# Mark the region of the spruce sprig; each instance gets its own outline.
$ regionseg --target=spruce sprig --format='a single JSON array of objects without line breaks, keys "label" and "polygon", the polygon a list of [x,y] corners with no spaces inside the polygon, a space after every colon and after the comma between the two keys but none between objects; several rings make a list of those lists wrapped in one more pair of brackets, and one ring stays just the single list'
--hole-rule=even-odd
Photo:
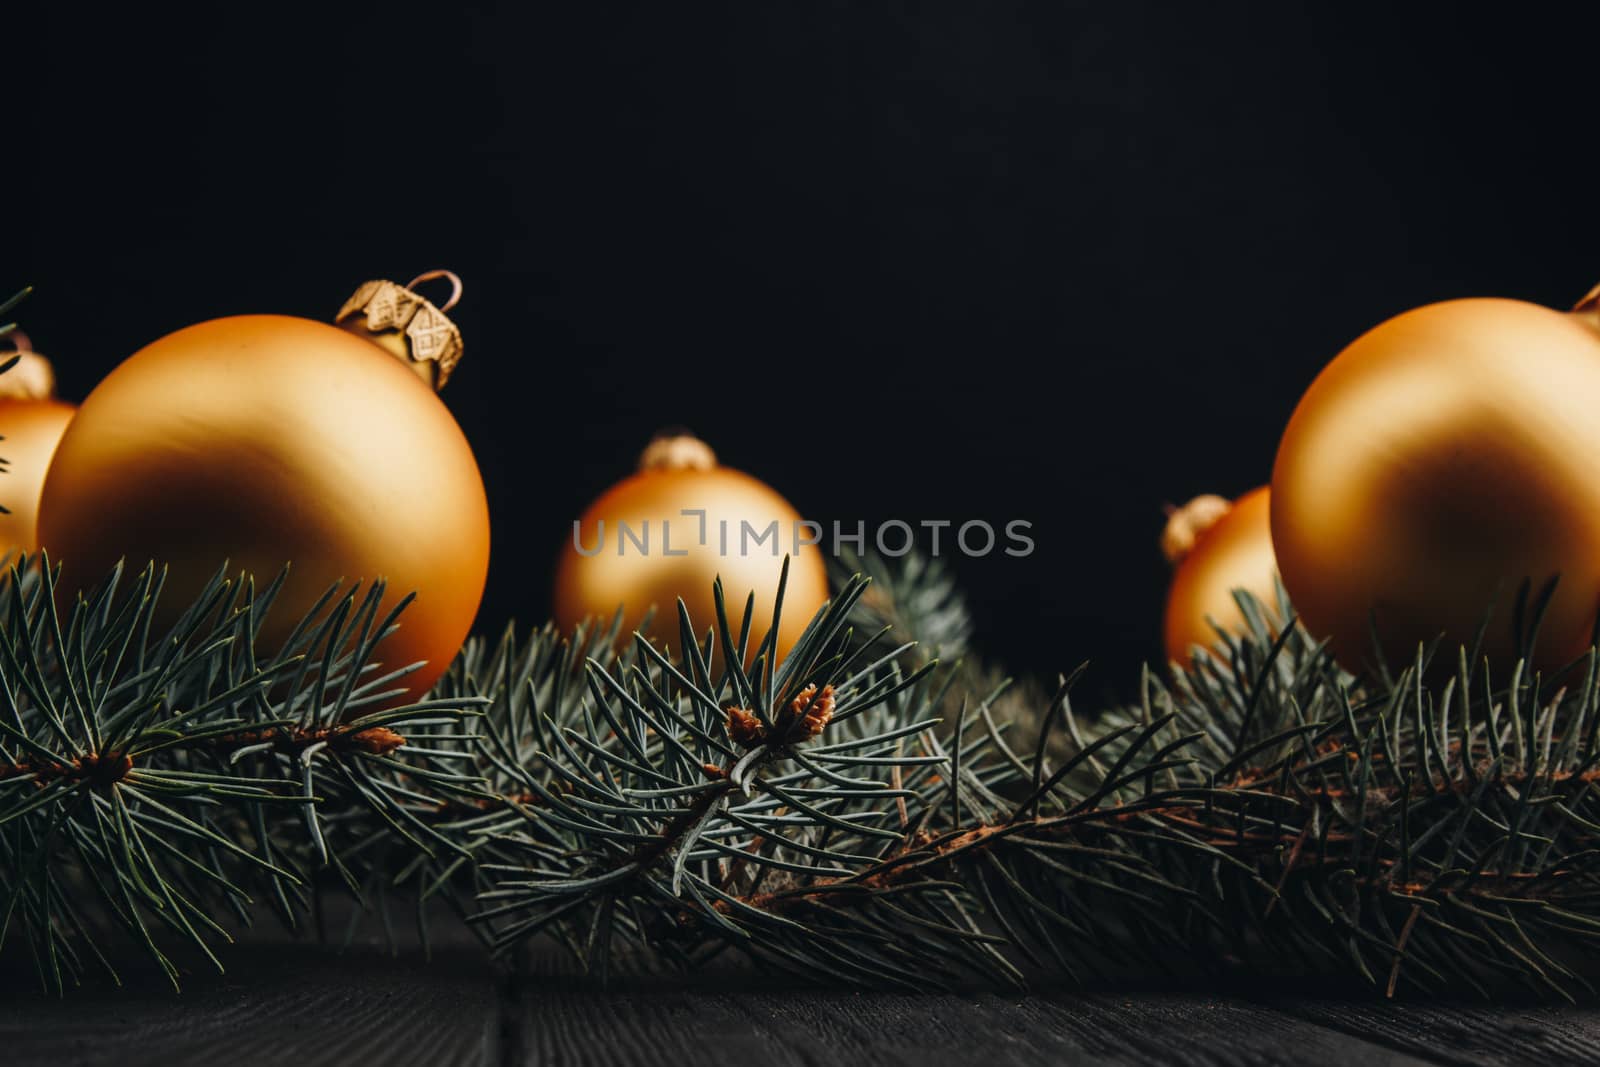
[{"label": "spruce sprig", "polygon": [[[1406,669],[1366,684],[1342,671],[1306,632],[1245,596],[1252,633],[1228,638],[1169,683],[1146,671],[1137,704],[1085,720],[1074,710],[1067,678],[1029,739],[993,711],[997,693],[951,693],[959,672],[901,680],[902,656],[890,651],[873,666],[893,693],[845,729],[756,751],[764,787],[741,795],[697,762],[706,750],[674,751],[748,735],[733,714],[718,735],[714,716],[760,688],[735,668],[703,696],[686,691],[672,672],[605,675],[593,694],[597,728],[542,753],[565,792],[553,793],[544,837],[518,862],[500,865],[485,921],[516,917],[497,937],[501,947],[548,928],[602,972],[610,946],[645,947],[690,964],[730,948],[812,980],[913,988],[1061,980],[1091,984],[1162,976],[1277,975],[1363,982],[1384,990],[1503,992],[1509,984],[1556,997],[1587,991],[1600,931],[1593,877],[1597,688],[1592,656],[1551,682],[1517,667],[1503,683],[1462,651],[1452,673],[1420,657]],[[938,719],[953,697],[967,701],[951,722]]]},{"label": "spruce sprig", "polygon": [[46,986],[58,990],[78,980],[91,959],[116,973],[101,943],[108,930],[119,929],[143,947],[176,985],[180,971],[167,946],[175,938],[221,967],[214,946],[230,940],[224,921],[249,922],[259,901],[293,924],[307,912],[310,872],[327,865],[347,872],[342,853],[376,828],[420,852],[445,853],[456,843],[411,817],[409,779],[426,780],[432,796],[474,792],[477,777],[437,763],[437,756],[418,742],[461,739],[461,722],[481,701],[466,698],[390,707],[405,670],[382,673],[371,654],[404,605],[380,617],[383,586],[330,592],[282,648],[264,656],[255,638],[283,579],[258,592],[250,580],[216,575],[169,629],[154,625],[164,576],[151,566],[128,582],[120,568],[88,594],[65,597],[51,567],[22,563],[0,585],[0,905],[5,938],[26,942]]},{"label": "spruce sprig", "polygon": [[[1170,678],[1146,670],[1135,702],[1086,719],[1072,704],[1074,674],[1027,716],[1003,710],[1002,687],[911,653],[893,621],[862,635],[864,579],[848,580],[785,657],[773,645],[782,595],[757,642],[750,601],[737,627],[718,588],[717,618],[700,630],[679,604],[673,639],[601,627],[471,642],[428,700],[396,707],[405,671],[383,667],[381,636],[399,622],[379,588],[331,592],[281,650],[259,648],[260,623],[282,587],[216,576],[175,625],[156,632],[160,572],[118,573],[87,595],[66,597],[48,567],[22,565],[0,587],[0,897],[7,945],[27,945],[47,986],[60,990],[110,958],[108,931],[134,938],[177,982],[180,945],[217,961],[228,930],[266,908],[297,925],[314,909],[318,883],[341,884],[378,914],[405,900],[422,916],[443,900],[500,953],[549,936],[602,978],[620,957],[643,952],[687,968],[729,952],[818,984],[911,989],[1266,974],[1361,982],[1379,991],[1585,994],[1600,953],[1600,891],[1596,880],[1600,690],[1594,655],[1551,677],[1421,650],[1413,663],[1363,681],[1343,672],[1305,631],[1245,597],[1250,629]],[[879,601],[874,618],[915,618]]]}]

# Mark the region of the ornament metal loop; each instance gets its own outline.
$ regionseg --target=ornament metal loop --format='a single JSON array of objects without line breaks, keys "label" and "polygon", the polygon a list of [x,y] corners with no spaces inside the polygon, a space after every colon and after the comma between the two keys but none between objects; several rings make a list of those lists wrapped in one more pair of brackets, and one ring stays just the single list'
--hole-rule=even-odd
[{"label": "ornament metal loop", "polygon": [[449,280],[452,287],[451,295],[446,301],[436,306],[440,312],[447,312],[459,302],[463,291],[463,285],[458,275],[448,269],[435,269],[420,274],[407,283],[406,288],[413,290],[422,282],[444,278]]},{"label": "ornament metal loop", "polygon": [[[335,323],[373,340],[392,354],[406,361],[435,389],[442,388],[460,359],[462,348],[460,333],[444,312],[459,300],[462,288],[460,278],[446,269],[423,273],[405,287],[390,281],[376,280],[363,283],[334,317]],[[452,296],[441,308],[414,291],[412,287],[435,278],[448,279],[452,285]]]}]

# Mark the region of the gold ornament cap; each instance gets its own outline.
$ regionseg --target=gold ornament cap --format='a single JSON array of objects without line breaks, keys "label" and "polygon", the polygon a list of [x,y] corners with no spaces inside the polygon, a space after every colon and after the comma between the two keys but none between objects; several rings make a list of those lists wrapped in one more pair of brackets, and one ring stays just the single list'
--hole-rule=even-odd
[{"label": "gold ornament cap", "polygon": [[639,472],[665,470],[713,470],[717,465],[717,457],[712,448],[686,429],[674,429],[658,432],[641,454],[638,465]]},{"label": "gold ornament cap", "polygon": [[1180,508],[1169,508],[1167,522],[1160,539],[1161,550],[1169,563],[1175,566],[1187,556],[1204,533],[1230,512],[1233,506],[1229,499],[1213,494],[1204,494],[1194,498]]},{"label": "gold ornament cap", "polygon": [[14,328],[0,340],[0,344],[12,346],[6,351],[0,351],[0,365],[15,357],[18,361],[9,369],[0,374],[0,399],[34,401],[54,399],[55,393],[55,377],[52,364],[47,358],[33,351],[27,335]]},{"label": "gold ornament cap", "polygon": [[[367,281],[347,300],[335,318],[336,325],[374,342],[407,364],[434,389],[442,389],[461,358],[464,346],[458,329],[445,313],[459,302],[462,290],[461,279],[449,270],[435,270],[421,274],[404,286],[386,280]],[[418,284],[437,279],[449,280],[453,291],[442,306],[437,306],[414,291]]]}]

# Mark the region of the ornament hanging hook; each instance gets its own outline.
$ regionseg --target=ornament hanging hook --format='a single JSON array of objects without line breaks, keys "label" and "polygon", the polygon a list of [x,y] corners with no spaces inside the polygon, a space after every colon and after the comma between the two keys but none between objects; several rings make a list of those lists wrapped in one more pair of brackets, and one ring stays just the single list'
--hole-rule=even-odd
[{"label": "ornament hanging hook", "polygon": [[404,288],[414,290],[419,283],[443,278],[450,282],[452,289],[451,294],[447,300],[438,306],[439,312],[447,312],[459,302],[463,289],[461,279],[452,270],[438,269],[424,272],[411,280]]}]

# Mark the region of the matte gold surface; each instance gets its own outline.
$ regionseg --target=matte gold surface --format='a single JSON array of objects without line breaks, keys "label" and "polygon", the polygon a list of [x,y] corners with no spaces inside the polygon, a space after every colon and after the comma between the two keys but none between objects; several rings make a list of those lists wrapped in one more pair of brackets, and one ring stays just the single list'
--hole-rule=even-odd
[{"label": "matte gold surface", "polygon": [[67,586],[97,583],[121,557],[136,569],[152,559],[172,567],[162,602],[171,614],[187,603],[224,561],[265,583],[291,562],[291,577],[271,613],[262,641],[274,649],[331,582],[387,579],[390,603],[412,590],[419,595],[378,655],[391,668],[426,659],[429,665],[407,679],[413,693],[424,691],[448,665],[469,631],[486,581],[490,524],[482,479],[463,433],[437,396],[405,366],[373,345],[331,325],[282,316],[240,316],[206,322],[167,336],[127,359],[89,396],[63,439],[46,480],[40,515],[40,542],[63,565]]},{"label": "matte gold surface", "polygon": [[[574,547],[570,528],[557,572],[555,611],[558,623],[568,630],[591,615],[608,621],[620,605],[625,607],[625,633],[630,633],[653,604],[658,608],[656,631],[678,645],[677,599],[681,597],[701,634],[716,622],[712,585],[719,574],[723,580],[729,620],[736,633],[741,625],[747,594],[756,592],[750,646],[753,650],[768,630],[784,554],[794,553],[794,527],[800,516],[778,493],[750,476],[723,466],[709,470],[653,469],[632,475],[603,494],[581,518],[581,542],[587,551],[595,547],[604,520],[604,544],[598,556],[583,556]],[[817,546],[804,546],[792,559],[777,643],[780,655],[787,653],[829,594],[825,562]],[[740,543],[741,521],[746,521],[760,534],[774,520],[779,525],[776,555],[771,541]],[[618,556],[620,520],[637,536],[649,524],[649,553],[641,553],[630,539],[621,541],[625,554]],[[705,509],[705,544],[700,544],[701,522],[697,515],[682,515],[682,509]],[[727,521],[728,546],[723,552],[720,523]]]},{"label": "matte gold surface", "polygon": [[1165,648],[1169,661],[1188,664],[1194,645],[1211,648],[1219,641],[1213,621],[1228,632],[1243,633],[1247,628],[1232,591],[1244,589],[1270,608],[1276,605],[1276,570],[1269,523],[1270,500],[1268,487],[1260,487],[1241,496],[1225,514],[1200,533],[1175,569],[1169,592],[1164,623]]},{"label": "matte gold surface", "polygon": [[0,515],[0,554],[38,551],[37,519],[42,489],[48,467],[59,442],[76,410],[72,405],[56,400],[0,399],[0,454],[8,463],[5,472],[0,474],[0,502],[10,513]]},{"label": "matte gold surface", "polygon": [[1469,644],[1490,606],[1494,608],[1484,652],[1502,662],[1515,654],[1513,608],[1518,584],[1529,578],[1535,589],[1557,573],[1561,581],[1540,633],[1540,663],[1562,663],[1587,648],[1600,597],[1600,335],[1578,317],[1515,300],[1469,299],[1425,306],[1391,319],[1356,340],[1319,375],[1296,408],[1279,448],[1272,483],[1272,535],[1286,587],[1311,633],[1332,638],[1333,651],[1351,668],[1369,659],[1368,617],[1375,619],[1389,661],[1408,662],[1420,643],[1443,633],[1449,642]]}]

